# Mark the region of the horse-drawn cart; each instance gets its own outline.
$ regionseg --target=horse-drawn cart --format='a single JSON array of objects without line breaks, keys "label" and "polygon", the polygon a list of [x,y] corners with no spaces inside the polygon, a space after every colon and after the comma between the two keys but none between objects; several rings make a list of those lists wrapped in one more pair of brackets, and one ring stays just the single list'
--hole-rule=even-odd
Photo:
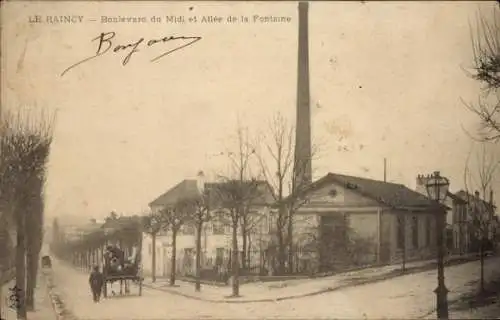
[{"label": "horse-drawn cart", "polygon": [[141,297],[143,280],[141,263],[142,235],[142,229],[140,224],[135,221],[130,221],[126,225],[122,225],[118,228],[113,230],[113,238],[116,244],[112,245],[108,244],[104,255],[103,268],[104,285],[103,286],[103,296],[108,298],[108,284],[113,296],[117,294],[113,289],[113,284],[119,281],[120,287],[119,295],[127,294],[131,294],[131,285],[137,287],[137,294]]}]

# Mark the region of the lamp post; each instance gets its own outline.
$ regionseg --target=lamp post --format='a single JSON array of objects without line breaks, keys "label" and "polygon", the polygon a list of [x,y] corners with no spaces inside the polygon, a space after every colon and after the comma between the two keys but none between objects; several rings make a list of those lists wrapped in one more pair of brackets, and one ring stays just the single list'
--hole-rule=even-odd
[{"label": "lamp post", "polygon": [[440,176],[439,171],[435,171],[427,180],[426,187],[427,192],[430,199],[436,202],[438,210],[436,217],[437,245],[437,251],[438,283],[438,287],[434,290],[437,300],[437,319],[448,319],[448,306],[447,295],[448,291],[445,285],[444,276],[444,232],[446,211],[439,206],[446,199],[449,186],[449,181],[447,178]]}]

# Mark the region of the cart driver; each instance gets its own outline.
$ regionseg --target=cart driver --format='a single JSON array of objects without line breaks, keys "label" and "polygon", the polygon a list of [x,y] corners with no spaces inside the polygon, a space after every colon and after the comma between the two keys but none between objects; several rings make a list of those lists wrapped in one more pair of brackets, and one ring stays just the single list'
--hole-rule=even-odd
[{"label": "cart driver", "polygon": [[118,271],[122,269],[123,268],[124,260],[124,253],[121,249],[116,246],[109,245],[107,248],[108,253],[110,258],[110,264],[111,268]]}]

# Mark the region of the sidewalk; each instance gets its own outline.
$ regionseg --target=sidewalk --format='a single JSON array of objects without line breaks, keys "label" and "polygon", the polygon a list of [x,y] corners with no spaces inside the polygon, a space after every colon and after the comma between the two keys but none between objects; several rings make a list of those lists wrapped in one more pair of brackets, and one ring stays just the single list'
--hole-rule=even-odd
[{"label": "sidewalk", "polygon": [[[174,287],[169,286],[168,279],[159,279],[153,284],[150,279],[145,279],[144,286],[193,299],[219,303],[239,303],[262,302],[271,302],[298,298],[316,295],[337,290],[344,288],[377,282],[394,278],[403,275],[435,269],[436,265],[436,260],[426,260],[407,263],[405,272],[401,272],[401,264],[370,268],[348,272],[326,277],[268,282],[260,282],[248,283],[240,286],[240,297],[230,297],[231,293],[231,286],[220,287],[202,284],[201,292],[195,292],[194,287],[194,283],[177,280]],[[454,256],[447,259],[449,265],[464,263],[469,261],[473,261],[478,259],[475,254],[470,255]]]},{"label": "sidewalk", "polygon": [[56,320],[57,318],[56,314],[53,307],[51,300],[49,296],[47,284],[45,278],[40,272],[38,276],[37,287],[35,290],[35,310],[28,312],[28,320]]}]

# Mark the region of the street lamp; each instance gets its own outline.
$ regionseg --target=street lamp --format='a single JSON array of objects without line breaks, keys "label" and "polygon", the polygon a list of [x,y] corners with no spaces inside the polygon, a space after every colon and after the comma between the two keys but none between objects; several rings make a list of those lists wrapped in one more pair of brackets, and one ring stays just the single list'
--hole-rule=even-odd
[{"label": "street lamp", "polygon": [[426,183],[426,188],[429,198],[437,203],[439,210],[436,215],[437,247],[438,287],[433,291],[436,293],[437,303],[437,315],[438,319],[448,319],[448,306],[447,295],[448,291],[445,285],[444,278],[444,235],[446,211],[438,206],[446,199],[449,186],[449,181],[447,178],[440,176],[440,172],[436,170],[428,179]]}]

